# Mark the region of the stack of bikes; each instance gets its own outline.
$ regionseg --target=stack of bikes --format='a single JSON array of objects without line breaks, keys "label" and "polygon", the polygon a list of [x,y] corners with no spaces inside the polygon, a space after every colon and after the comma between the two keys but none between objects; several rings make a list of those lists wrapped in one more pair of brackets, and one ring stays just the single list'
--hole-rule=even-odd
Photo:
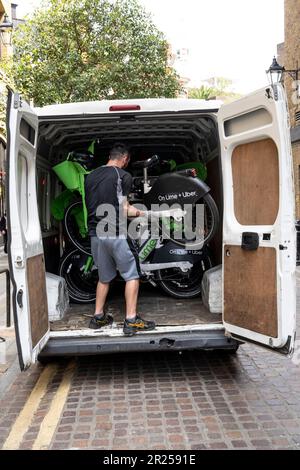
[{"label": "stack of bikes", "polygon": [[[138,257],[143,281],[161,289],[170,296],[183,299],[193,298],[201,295],[201,282],[204,272],[214,265],[208,244],[215,234],[219,223],[219,215],[217,207],[210,193],[210,189],[199,176],[197,169],[175,167],[170,171],[158,176],[149,176],[149,170],[164,166],[159,157],[155,155],[144,161],[135,162],[131,166],[134,173],[132,192],[129,199],[134,205],[143,204],[148,209],[147,216],[134,221],[138,231],[133,243]],[[84,178],[92,171],[93,163],[93,154],[71,152],[67,159],[53,168],[57,176],[66,188],[52,203],[52,214],[58,220],[62,221],[66,249],[61,259],[59,273],[66,281],[71,302],[79,303],[91,303],[95,301],[98,278],[98,271],[93,261],[87,227],[87,218],[84,189]],[[196,235],[184,238],[185,210],[187,206],[192,209],[192,215],[189,219],[189,224],[195,224],[191,233]],[[201,204],[202,223],[200,229],[196,225],[193,214]],[[157,225],[155,232],[153,237],[153,224]],[[184,235],[178,238],[178,232]]]}]

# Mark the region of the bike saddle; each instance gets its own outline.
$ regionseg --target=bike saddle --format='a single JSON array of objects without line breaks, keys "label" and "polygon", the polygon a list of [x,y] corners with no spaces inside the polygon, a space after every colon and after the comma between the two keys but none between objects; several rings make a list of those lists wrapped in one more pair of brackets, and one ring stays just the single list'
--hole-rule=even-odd
[{"label": "bike saddle", "polygon": [[135,168],[150,168],[158,164],[159,162],[159,158],[157,155],[153,155],[152,157],[144,161],[139,161],[132,163],[132,167]]},{"label": "bike saddle", "polygon": [[81,164],[84,168],[88,169],[92,166],[94,159],[94,155],[88,152],[86,153],[73,151],[69,153],[69,155],[68,160],[74,162]]}]

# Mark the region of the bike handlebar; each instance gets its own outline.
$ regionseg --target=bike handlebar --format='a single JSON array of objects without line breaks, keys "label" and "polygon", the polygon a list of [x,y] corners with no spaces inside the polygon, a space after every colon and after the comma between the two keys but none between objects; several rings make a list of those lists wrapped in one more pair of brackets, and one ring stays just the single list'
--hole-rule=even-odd
[{"label": "bike handlebar", "polygon": [[144,161],[139,161],[132,163],[132,167],[135,168],[150,168],[158,164],[160,160],[158,156],[157,155],[153,155],[152,157]]}]

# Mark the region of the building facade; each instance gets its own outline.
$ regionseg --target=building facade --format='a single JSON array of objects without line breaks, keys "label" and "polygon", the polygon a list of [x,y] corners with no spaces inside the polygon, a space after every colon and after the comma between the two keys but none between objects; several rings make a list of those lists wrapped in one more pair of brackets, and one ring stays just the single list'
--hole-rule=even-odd
[{"label": "building facade", "polygon": [[[10,58],[13,54],[13,48],[11,42],[8,40],[3,40],[9,38],[1,36],[0,40],[0,215],[2,215],[5,210],[5,153],[6,145],[5,128],[6,126],[5,119],[6,111],[5,113],[6,101],[6,88],[9,82],[1,66],[1,62]],[[9,0],[0,0],[0,25],[4,20],[6,14],[10,22],[12,22],[14,29],[22,20],[17,19],[17,4],[13,3]]]},{"label": "building facade", "polygon": [[[284,49],[281,43],[279,46],[278,62],[288,70],[294,70],[300,68],[300,0],[285,0],[285,36]],[[293,153],[295,182],[296,206],[296,218],[300,221],[300,71],[298,85],[295,80],[286,73],[284,75],[285,86],[287,91],[291,128],[291,136]]]},{"label": "building facade", "polygon": [[[12,5],[10,1],[6,0],[0,0],[0,23],[2,23],[4,19],[4,15],[8,15],[8,16],[11,20],[12,14]],[[0,39],[0,58],[2,59],[8,57],[12,54],[12,48],[10,45],[4,44]]]}]

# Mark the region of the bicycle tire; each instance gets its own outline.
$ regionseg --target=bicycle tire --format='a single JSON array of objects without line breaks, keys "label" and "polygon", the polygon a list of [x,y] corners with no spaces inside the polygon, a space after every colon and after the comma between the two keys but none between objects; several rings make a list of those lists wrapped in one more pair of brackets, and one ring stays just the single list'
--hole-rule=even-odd
[{"label": "bicycle tire", "polygon": [[94,303],[96,298],[96,288],[98,280],[98,272],[92,277],[84,279],[82,272],[72,270],[76,263],[84,265],[84,257],[90,256],[82,252],[76,248],[75,248],[65,253],[60,262],[59,271],[59,275],[65,279],[70,299],[74,303],[85,304],[90,303]]},{"label": "bicycle tire", "polygon": [[72,211],[80,206],[82,207],[82,203],[83,202],[79,201],[74,202],[66,209],[64,217],[64,228],[71,243],[83,253],[87,255],[91,255],[91,251],[89,235],[87,238],[80,238],[77,232],[76,236],[72,228],[72,224],[74,224],[74,219],[72,222]]},{"label": "bicycle tire", "polygon": [[[211,268],[213,265],[211,257],[208,255],[201,261],[196,263],[190,271],[197,270],[194,274],[192,279],[190,278],[184,278],[182,275],[182,282],[186,285],[182,285],[179,278],[176,280],[168,279],[165,275],[164,271],[170,272],[170,270],[158,270],[156,276],[156,280],[161,290],[162,290],[168,295],[174,298],[179,299],[192,299],[201,296],[201,282],[205,271]],[[177,272],[176,276],[181,276]]]},{"label": "bicycle tire", "polygon": [[[201,247],[208,244],[211,239],[213,238],[217,231],[219,224],[220,218],[218,209],[216,204],[214,200],[210,194],[206,194],[201,200],[203,199],[209,210],[211,215],[212,221],[211,227],[208,233],[203,240],[199,241],[190,242],[186,240],[183,241],[172,237],[167,235],[162,226],[162,233],[176,244],[182,247],[182,246],[188,249],[195,249]],[[196,204],[199,204],[200,199]]]}]

